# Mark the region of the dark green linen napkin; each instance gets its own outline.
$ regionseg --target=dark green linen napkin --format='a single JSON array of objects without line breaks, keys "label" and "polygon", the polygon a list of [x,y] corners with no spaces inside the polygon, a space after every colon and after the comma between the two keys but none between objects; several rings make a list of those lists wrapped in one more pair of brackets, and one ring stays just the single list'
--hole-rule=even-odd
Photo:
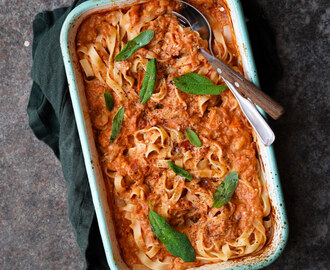
[{"label": "dark green linen napkin", "polygon": [[33,41],[33,64],[31,75],[33,82],[31,93],[27,109],[29,120],[29,124],[37,138],[43,141],[50,146],[62,164],[62,170],[68,186],[68,215],[73,227],[73,230],[85,261],[85,269],[109,269],[107,264],[103,247],[97,223],[81,148],[76,125],[61,53],[59,40],[61,28],[64,21],[69,12],[77,5],[85,1],[82,0],[75,0],[71,7],[57,9],[50,12],[46,11],[37,15],[34,20],[33,25],[34,40]]}]

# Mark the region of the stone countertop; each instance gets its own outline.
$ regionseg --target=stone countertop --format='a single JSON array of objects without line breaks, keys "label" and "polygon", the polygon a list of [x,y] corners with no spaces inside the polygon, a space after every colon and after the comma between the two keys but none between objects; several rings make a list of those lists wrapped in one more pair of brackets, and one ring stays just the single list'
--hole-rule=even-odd
[{"label": "stone countertop", "polygon": [[[276,121],[269,121],[277,137],[274,146],[285,197],[290,226],[290,234],[287,246],[280,258],[266,269],[329,269],[329,230],[330,154],[329,140],[330,130],[330,93],[329,74],[330,52],[330,4],[328,0],[279,0],[275,1],[259,0],[242,0],[248,15],[252,14],[249,24],[252,28],[261,23],[267,22],[256,35],[251,38],[256,55],[257,67],[270,58],[275,69],[258,71],[263,79],[262,84],[269,94],[286,108],[286,114]],[[67,192],[60,165],[50,149],[34,137],[28,126],[26,109],[30,88],[32,84],[29,74],[31,66],[32,22],[34,16],[39,12],[70,4],[69,0],[1,0],[0,5],[0,68],[1,72],[0,87],[1,91],[0,100],[0,167],[1,171],[0,192],[0,269],[82,269],[83,263],[67,215]],[[276,45],[267,57],[259,56],[260,37],[265,29],[273,31]],[[259,12],[259,7],[263,10],[264,18],[254,21]]]}]

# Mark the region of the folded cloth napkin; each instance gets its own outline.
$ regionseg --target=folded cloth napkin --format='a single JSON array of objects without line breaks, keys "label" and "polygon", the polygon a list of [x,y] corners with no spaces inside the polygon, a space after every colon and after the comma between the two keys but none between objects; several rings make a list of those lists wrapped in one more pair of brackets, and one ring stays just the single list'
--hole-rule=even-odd
[{"label": "folded cloth napkin", "polygon": [[75,0],[71,7],[57,9],[51,12],[46,11],[39,14],[35,17],[33,24],[33,32],[34,36],[32,52],[33,58],[33,65],[31,75],[33,82],[32,88],[27,110],[29,118],[29,124],[37,138],[43,141],[52,148],[55,154],[59,159],[62,165],[62,170],[68,186],[68,214],[78,243],[85,261],[85,269],[109,269],[107,264],[103,247],[97,223],[81,148],[69,93],[68,86],[63,63],[59,39],[62,25],[68,13],[77,5],[85,1],[82,0]]},{"label": "folded cloth napkin", "polygon": [[[95,215],[80,143],[77,130],[61,53],[59,39],[62,25],[68,13],[76,6],[86,0],[75,0],[70,7],[57,9],[51,12],[44,12],[37,15],[33,23],[34,38],[33,43],[33,65],[31,74],[33,84],[27,110],[29,117],[29,124],[37,138],[43,141],[52,148],[62,165],[62,170],[68,186],[68,214],[79,246],[85,262],[85,269],[109,269],[106,260]],[[243,4],[250,18],[248,23],[249,31],[253,47],[259,49],[254,52],[259,65],[267,68],[261,70],[272,70],[269,74],[262,74],[265,81],[273,81],[278,79],[279,73],[273,72],[280,70],[273,38],[258,8],[251,1],[245,0]],[[263,59],[267,59],[267,63],[262,63]],[[271,87],[265,83],[266,88]]]}]

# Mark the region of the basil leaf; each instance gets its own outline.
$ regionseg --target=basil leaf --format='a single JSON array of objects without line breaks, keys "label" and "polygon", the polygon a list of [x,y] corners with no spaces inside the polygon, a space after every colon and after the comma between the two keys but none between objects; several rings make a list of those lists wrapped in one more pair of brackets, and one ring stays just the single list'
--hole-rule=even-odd
[{"label": "basil leaf", "polygon": [[194,131],[190,129],[186,129],[186,131],[185,131],[189,141],[190,141],[190,143],[197,147],[201,147],[202,145],[202,144],[198,136]]},{"label": "basil leaf", "polygon": [[218,95],[229,87],[225,86],[227,85],[214,85],[213,82],[207,79],[203,76],[196,73],[188,73],[181,76],[174,78],[173,81],[175,85],[178,89],[182,91],[190,94],[201,95]]},{"label": "basil leaf", "polygon": [[192,175],[188,172],[182,168],[178,166],[174,163],[170,161],[168,161],[168,163],[171,169],[178,175],[185,178],[186,179],[190,181],[192,181]]},{"label": "basil leaf", "polygon": [[222,181],[222,182],[217,189],[213,196],[213,203],[212,207],[219,208],[229,202],[237,187],[238,183],[238,175],[236,171],[235,171],[231,173]]},{"label": "basil leaf", "polygon": [[103,94],[105,102],[106,107],[108,111],[112,111],[112,110],[114,106],[114,102],[113,97],[110,92],[107,92]]},{"label": "basil leaf", "polygon": [[158,239],[164,244],[166,248],[172,255],[176,257],[180,257],[184,262],[191,262],[195,261],[196,257],[195,251],[188,238],[184,233],[177,231],[171,227],[165,219],[152,210],[150,200],[149,201],[149,209],[150,207],[149,215],[149,219],[152,230]]},{"label": "basil leaf", "polygon": [[110,143],[113,143],[116,138],[118,135],[121,129],[123,117],[124,117],[124,108],[122,107],[120,107],[116,113],[113,118],[112,127],[112,131],[110,139]]},{"label": "basil leaf", "polygon": [[151,96],[154,90],[156,82],[156,74],[157,72],[156,59],[153,59],[148,62],[148,63],[145,75],[143,81],[140,93],[140,102],[144,105]]},{"label": "basil leaf", "polygon": [[114,57],[115,61],[119,61],[119,62],[127,59],[137,50],[146,45],[152,40],[154,36],[154,32],[151,30],[147,30],[140,33],[140,34],[133,39],[129,41],[128,42],[121,52],[120,52]]}]

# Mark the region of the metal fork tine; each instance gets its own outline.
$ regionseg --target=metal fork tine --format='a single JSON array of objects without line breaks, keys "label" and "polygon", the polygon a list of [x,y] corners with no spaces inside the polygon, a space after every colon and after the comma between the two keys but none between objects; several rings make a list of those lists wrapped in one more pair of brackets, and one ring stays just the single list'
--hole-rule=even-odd
[{"label": "metal fork tine", "polygon": [[178,19],[181,24],[186,27],[191,27],[191,25],[189,21],[182,15],[174,11],[170,12],[175,15]]}]

